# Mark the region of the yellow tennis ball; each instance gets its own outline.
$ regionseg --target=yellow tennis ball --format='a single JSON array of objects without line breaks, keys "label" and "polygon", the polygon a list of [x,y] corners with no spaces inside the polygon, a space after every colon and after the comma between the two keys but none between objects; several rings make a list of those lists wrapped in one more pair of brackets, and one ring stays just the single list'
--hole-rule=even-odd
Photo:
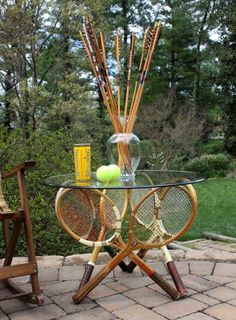
[{"label": "yellow tennis ball", "polygon": [[115,180],[119,178],[121,173],[120,169],[117,165],[113,164],[111,164],[108,166],[111,176],[111,180]]},{"label": "yellow tennis ball", "polygon": [[110,171],[108,167],[109,166],[102,166],[97,169],[96,174],[97,179],[103,182],[107,182],[111,180],[112,178]]}]

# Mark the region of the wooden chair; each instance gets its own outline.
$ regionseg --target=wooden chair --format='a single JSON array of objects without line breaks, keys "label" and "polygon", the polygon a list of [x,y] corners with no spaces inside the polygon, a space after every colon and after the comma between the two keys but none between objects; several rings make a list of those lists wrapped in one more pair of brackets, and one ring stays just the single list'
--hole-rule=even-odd
[{"label": "wooden chair", "polygon": [[[4,173],[0,177],[0,220],[3,226],[3,235],[6,249],[4,262],[0,267],[0,279],[4,284],[13,294],[1,298],[0,301],[13,298],[19,298],[30,303],[40,304],[44,303],[39,284],[38,275],[38,270],[32,236],[32,229],[25,179],[25,170],[34,166],[36,162],[32,161],[26,161],[26,162],[19,164],[9,171]],[[3,196],[2,183],[3,179],[17,176],[21,206],[20,210],[14,211],[10,210]],[[28,263],[12,265],[12,262],[16,247],[21,232],[23,230],[27,248]],[[20,277],[20,276],[30,275],[32,290],[31,292],[26,292],[14,284],[11,278]],[[13,221],[13,226],[9,227],[9,222]]]}]

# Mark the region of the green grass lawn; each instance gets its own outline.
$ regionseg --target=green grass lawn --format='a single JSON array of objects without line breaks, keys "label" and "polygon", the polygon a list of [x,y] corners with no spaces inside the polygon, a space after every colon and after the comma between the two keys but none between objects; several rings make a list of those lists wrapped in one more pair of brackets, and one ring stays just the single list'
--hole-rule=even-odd
[{"label": "green grass lawn", "polygon": [[197,190],[198,198],[198,204],[197,217],[189,231],[182,237],[181,236],[180,240],[187,240],[201,238],[203,232],[212,232],[229,236],[236,237],[236,179],[218,178],[214,179],[208,179],[207,181],[195,185],[195,189]]}]

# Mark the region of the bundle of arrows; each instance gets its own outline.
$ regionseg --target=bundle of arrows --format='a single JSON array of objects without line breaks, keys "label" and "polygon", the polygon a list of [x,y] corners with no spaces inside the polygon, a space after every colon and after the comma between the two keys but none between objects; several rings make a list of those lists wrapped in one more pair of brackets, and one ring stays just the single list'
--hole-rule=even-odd
[{"label": "bundle of arrows", "polygon": [[143,42],[142,50],[136,82],[133,87],[133,93],[131,98],[130,93],[131,74],[136,40],[136,36],[133,32],[130,37],[130,48],[126,82],[126,87],[123,107],[121,109],[121,87],[120,82],[121,60],[120,54],[121,50],[120,45],[120,35],[117,33],[115,37],[115,47],[117,70],[116,82],[117,86],[115,95],[112,89],[111,82],[109,78],[108,64],[107,63],[105,42],[103,33],[100,32],[99,36],[96,35],[93,26],[89,17],[87,16],[80,35],[84,51],[91,64],[93,72],[95,76],[106,107],[116,133],[132,133],[141,98],[143,91],[144,85],[156,45],[160,37],[160,24],[155,22],[153,29],[149,28],[146,30]]}]

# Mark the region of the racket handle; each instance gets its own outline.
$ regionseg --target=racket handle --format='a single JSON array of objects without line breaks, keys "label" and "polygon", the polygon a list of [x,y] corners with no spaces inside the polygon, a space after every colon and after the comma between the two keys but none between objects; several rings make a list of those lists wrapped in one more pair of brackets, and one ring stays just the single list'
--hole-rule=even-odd
[{"label": "racket handle", "polygon": [[89,263],[85,265],[85,270],[82,278],[78,289],[82,288],[90,279],[94,269],[94,265],[93,264],[89,264]]},{"label": "racket handle", "polygon": [[186,296],[188,293],[177,270],[175,265],[173,261],[170,261],[167,263],[167,267],[174,283],[177,289],[181,296],[182,297]]},{"label": "racket handle", "polygon": [[[127,272],[132,273],[135,268],[138,265],[133,261],[129,261],[131,262],[127,265],[126,270]],[[148,250],[146,249],[140,249],[137,254],[138,257],[142,259],[143,259]]]},{"label": "racket handle", "polygon": [[152,275],[149,275],[150,278],[159,286],[173,298],[173,300],[178,300],[181,296],[181,294],[175,289],[162,277],[154,271]]},{"label": "racket handle", "polygon": [[[104,248],[113,259],[116,255],[117,255],[114,249],[108,246],[104,246]],[[122,261],[118,264],[121,269],[121,270],[125,272],[127,270],[127,266],[124,261]]]}]

